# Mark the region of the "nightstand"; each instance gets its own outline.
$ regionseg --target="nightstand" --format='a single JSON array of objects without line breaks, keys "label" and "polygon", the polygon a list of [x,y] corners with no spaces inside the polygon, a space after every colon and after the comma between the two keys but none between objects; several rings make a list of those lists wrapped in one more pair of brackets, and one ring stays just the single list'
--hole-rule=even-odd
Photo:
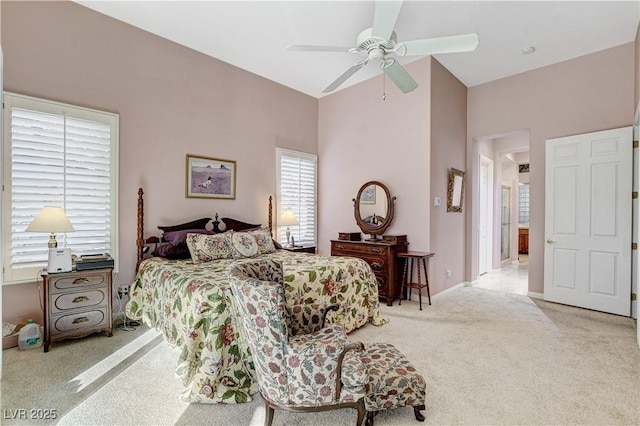
[{"label": "nightstand", "polygon": [[68,338],[80,338],[96,332],[106,331],[108,336],[112,336],[112,268],[65,272],[61,273],[43,273],[44,327],[44,352],[48,352],[51,343]]},{"label": "nightstand", "polygon": [[302,245],[298,246],[292,247],[287,247],[283,246],[283,249],[290,251],[297,252],[302,252],[315,254],[316,252],[316,246],[314,245]]}]

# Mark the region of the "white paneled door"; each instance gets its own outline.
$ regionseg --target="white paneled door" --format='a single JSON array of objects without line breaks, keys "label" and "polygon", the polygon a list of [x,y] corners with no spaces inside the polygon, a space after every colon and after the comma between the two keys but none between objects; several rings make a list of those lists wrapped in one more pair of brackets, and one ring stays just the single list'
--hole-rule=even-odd
[{"label": "white paneled door", "polygon": [[492,262],[492,241],[491,237],[492,233],[493,203],[493,161],[481,155],[479,163],[480,192],[479,197],[480,208],[479,211],[479,222],[478,226],[479,234],[479,249],[478,276],[489,272]]},{"label": "white paneled door", "polygon": [[544,299],[550,301],[626,316],[630,316],[631,296],[632,192],[632,127],[546,140],[545,180],[545,239],[544,262]]}]

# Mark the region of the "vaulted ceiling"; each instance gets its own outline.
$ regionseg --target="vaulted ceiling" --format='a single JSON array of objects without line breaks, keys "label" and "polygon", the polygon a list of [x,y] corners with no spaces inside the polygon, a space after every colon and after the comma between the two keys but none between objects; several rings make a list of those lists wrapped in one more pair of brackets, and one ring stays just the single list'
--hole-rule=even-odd
[{"label": "vaulted ceiling", "polygon": [[[358,54],[327,52],[294,52],[285,50],[287,46],[294,44],[354,47],[359,32],[373,25],[374,1],[97,1],[75,0],[82,5],[294,89],[318,98],[324,96],[321,91],[358,60],[363,59]],[[395,25],[398,41],[437,37],[476,32],[480,38],[478,47],[474,52],[439,54],[433,56],[466,85],[470,87],[634,41],[640,18],[640,2],[634,1],[407,1],[403,5]],[[380,67],[370,64],[345,82],[340,89],[380,74]],[[526,47],[534,47],[535,53],[522,54]],[[404,63],[420,58],[412,57],[399,60]]]}]

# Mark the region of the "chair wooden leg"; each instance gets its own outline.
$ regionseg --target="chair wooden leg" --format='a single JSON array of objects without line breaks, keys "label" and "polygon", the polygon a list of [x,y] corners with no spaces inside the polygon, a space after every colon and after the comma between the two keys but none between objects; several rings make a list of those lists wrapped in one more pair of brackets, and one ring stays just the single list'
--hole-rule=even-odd
[{"label": "chair wooden leg", "polygon": [[264,425],[267,426],[271,426],[273,421],[274,413],[274,408],[270,406],[268,402],[265,399],[265,407],[266,411],[265,416],[265,421]]},{"label": "chair wooden leg", "polygon": [[417,421],[424,422],[425,420],[425,416],[420,411],[425,409],[425,405],[421,405],[419,406],[414,406],[414,411],[415,417]]},{"label": "chair wooden leg", "polygon": [[366,417],[367,415],[366,419],[365,426],[373,426],[374,424],[374,418],[377,413],[378,412],[367,412]]},{"label": "chair wooden leg", "polygon": [[360,399],[356,408],[357,410],[357,419],[356,426],[362,426],[365,419],[366,411],[364,401],[364,399]]}]

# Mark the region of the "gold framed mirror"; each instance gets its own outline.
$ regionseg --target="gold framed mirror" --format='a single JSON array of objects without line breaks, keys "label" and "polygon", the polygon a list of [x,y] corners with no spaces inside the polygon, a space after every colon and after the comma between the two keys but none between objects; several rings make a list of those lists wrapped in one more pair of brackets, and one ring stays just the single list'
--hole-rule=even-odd
[{"label": "gold framed mirror", "polygon": [[451,167],[449,174],[447,204],[447,212],[462,212],[463,199],[465,183],[465,172],[459,170]]},{"label": "gold framed mirror", "polygon": [[379,181],[369,181],[362,185],[353,201],[354,203],[354,213],[355,219],[362,232],[371,236],[369,240],[374,241],[381,240],[380,235],[382,235],[390,225],[394,216],[394,203],[397,197],[392,197],[387,187]]}]

